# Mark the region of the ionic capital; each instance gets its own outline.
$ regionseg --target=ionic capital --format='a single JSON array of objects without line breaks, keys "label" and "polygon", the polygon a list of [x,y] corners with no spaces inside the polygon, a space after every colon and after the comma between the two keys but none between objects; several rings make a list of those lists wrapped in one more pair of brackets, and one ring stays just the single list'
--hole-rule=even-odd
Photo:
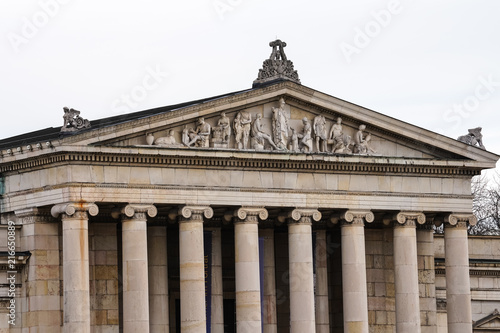
[{"label": "ionic capital", "polygon": [[127,218],[137,220],[147,220],[147,216],[151,217],[155,217],[157,214],[157,209],[154,205],[150,204],[128,204],[121,209],[120,213],[122,214],[123,218]]},{"label": "ionic capital", "polygon": [[445,228],[446,227],[467,228],[469,224],[470,225],[473,226],[477,224],[477,218],[472,214],[462,214],[452,213],[450,214],[445,216],[444,220],[445,224]]},{"label": "ionic capital", "polygon": [[83,218],[88,218],[87,211],[91,216],[95,216],[98,214],[99,210],[97,205],[93,203],[77,202],[79,203],[67,203],[54,205],[51,209],[51,215],[56,218],[61,214],[62,214],[68,217]]},{"label": "ionic capital", "polygon": [[321,212],[320,212],[316,209],[296,208],[290,212],[288,216],[289,218],[289,223],[298,223],[311,224],[313,220],[317,222],[317,221],[321,220],[322,216]]},{"label": "ionic capital", "polygon": [[179,208],[178,215],[180,215],[181,219],[179,220],[182,222],[187,222],[195,220],[198,221],[203,221],[203,217],[208,218],[208,219],[213,217],[213,210],[211,207],[207,206],[183,206]]},{"label": "ionic capital", "polygon": [[426,222],[426,218],[425,214],[421,212],[407,211],[401,211],[392,218],[395,222],[394,226],[411,226],[415,227],[417,224],[421,225],[425,223]]},{"label": "ionic capital", "polygon": [[244,206],[235,211],[234,212],[234,216],[236,219],[235,223],[258,223],[258,219],[265,220],[268,218],[268,211],[263,207],[246,207]]},{"label": "ionic capital", "polygon": [[374,221],[374,213],[369,210],[347,210],[346,212],[342,213],[340,219],[342,220],[342,224],[357,224],[364,225],[364,222],[370,223]]}]

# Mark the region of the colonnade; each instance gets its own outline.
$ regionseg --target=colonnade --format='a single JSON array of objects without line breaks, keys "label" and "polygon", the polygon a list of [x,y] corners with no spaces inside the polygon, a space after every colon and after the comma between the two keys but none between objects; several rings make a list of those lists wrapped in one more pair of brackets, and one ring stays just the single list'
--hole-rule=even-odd
[{"label": "colonnade", "polygon": [[[146,332],[164,329],[169,324],[164,321],[166,316],[150,310],[150,305],[168,313],[168,281],[154,282],[151,275],[166,276],[166,258],[152,254],[159,248],[166,253],[166,244],[158,237],[148,236],[147,219],[155,216],[157,211],[154,205],[128,204],[119,211],[122,225],[123,305],[123,332]],[[321,219],[321,213],[315,209],[296,208],[288,213],[288,225],[290,306],[290,332],[328,332],[328,291],[326,261],[326,238],[324,233],[318,233],[316,240],[316,289],[314,283],[313,262],[312,223]],[[234,211],[236,321],[238,332],[276,332],[276,304],[274,256],[266,256],[263,261],[264,284],[261,292],[258,223],[268,218],[268,211],[263,207],[240,207]],[[52,207],[52,215],[62,219],[64,290],[64,332],[90,332],[89,264],[88,243],[88,215],[97,216],[98,208],[95,204],[69,203]],[[208,206],[184,206],[179,209],[180,319],[181,332],[188,333],[206,332],[203,226],[205,220],[213,217],[213,210]],[[365,252],[365,224],[375,221],[374,213],[368,210],[346,210],[339,218],[341,226],[342,272],[344,332],[368,332],[368,303]],[[416,227],[426,222],[426,216],[421,212],[401,211],[386,221],[393,224],[394,266],[396,313],[396,331],[401,332],[420,332],[420,315]],[[448,333],[472,332],[471,306],[467,240],[467,223],[474,223],[474,217],[469,214],[449,214],[445,220],[445,251],[447,294]],[[273,229],[261,229],[265,249],[274,250]],[[223,323],[212,314],[212,332],[223,332]],[[220,256],[220,235],[215,234],[215,252]],[[222,289],[213,295],[222,303]],[[215,276],[223,275],[219,269]],[[266,315],[262,317],[262,305]]]}]

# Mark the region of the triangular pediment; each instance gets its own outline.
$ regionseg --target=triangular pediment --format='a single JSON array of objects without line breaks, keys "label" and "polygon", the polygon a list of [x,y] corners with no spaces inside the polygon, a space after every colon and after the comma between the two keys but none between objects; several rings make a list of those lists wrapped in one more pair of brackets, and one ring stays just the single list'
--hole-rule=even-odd
[{"label": "triangular pediment", "polygon": [[475,332],[500,332],[500,315],[497,309],[491,314],[473,323],[473,328]]},{"label": "triangular pediment", "polygon": [[[265,152],[280,153],[369,156],[435,160],[462,160],[480,162],[476,167],[493,168],[499,156],[487,151],[401,121],[309,88],[293,82],[285,81],[261,87],[174,106],[155,109],[90,122],[91,127],[75,133],[59,135],[57,140],[52,140],[53,145],[68,146],[135,147],[162,149],[204,149],[209,151],[226,150],[237,150],[243,152]],[[237,119],[251,122],[240,130]],[[261,126],[253,125],[257,116]],[[203,134],[209,128],[210,135]],[[205,124],[199,124],[202,118]],[[311,140],[305,139],[310,134]]]}]

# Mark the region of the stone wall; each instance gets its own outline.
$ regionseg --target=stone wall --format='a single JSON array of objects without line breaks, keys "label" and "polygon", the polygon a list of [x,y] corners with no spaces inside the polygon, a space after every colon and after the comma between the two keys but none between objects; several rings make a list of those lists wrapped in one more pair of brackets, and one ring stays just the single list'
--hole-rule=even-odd
[{"label": "stone wall", "polygon": [[90,223],[89,228],[89,245],[90,279],[91,324],[95,333],[105,333],[118,332],[119,328],[119,289],[118,282],[119,278],[118,269],[118,257],[117,228],[116,223]]}]

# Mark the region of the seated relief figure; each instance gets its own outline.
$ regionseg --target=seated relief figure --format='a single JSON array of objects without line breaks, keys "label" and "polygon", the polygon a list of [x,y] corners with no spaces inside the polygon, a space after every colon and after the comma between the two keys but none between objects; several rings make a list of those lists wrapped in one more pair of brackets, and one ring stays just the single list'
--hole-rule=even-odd
[{"label": "seated relief figure", "polygon": [[[327,152],[327,139],[326,120],[324,116],[320,115],[319,115],[314,118],[313,125],[314,132],[316,144],[316,151],[319,152]],[[320,147],[320,143],[321,141],[321,145]]]},{"label": "seated relief figure", "polygon": [[361,124],[358,131],[355,136],[355,140],[354,153],[361,154],[366,154],[375,153],[375,150],[370,147],[371,134],[367,134],[366,137],[363,135],[363,131],[366,129],[366,125],[362,124]]},{"label": "seated relief figure", "polygon": [[211,126],[205,122],[204,118],[200,118],[198,121],[198,125],[195,131],[191,127],[187,133],[189,140],[185,146],[191,147],[194,143],[198,147],[209,147],[209,139],[211,132]]},{"label": "seated relief figure", "polygon": [[270,135],[264,132],[262,129],[263,126],[261,121],[262,119],[262,114],[257,114],[255,119],[252,125],[251,130],[252,148],[259,150],[263,150],[265,142],[266,140],[275,150],[279,149],[274,143]]},{"label": "seated relief figure", "polygon": [[299,140],[299,147],[303,153],[308,153],[312,152],[313,144],[312,133],[312,129],[311,125],[306,117],[304,117],[302,121],[304,126],[303,127],[303,132],[297,134]]},{"label": "seated relief figure", "polygon": [[352,153],[352,152],[349,146],[351,145],[351,137],[343,132],[342,124],[342,118],[338,116],[337,123],[333,124],[329,134],[329,138],[328,142],[332,144],[332,153],[341,153],[348,154]]},{"label": "seated relief figure", "polygon": [[217,124],[217,126],[212,127],[212,140],[211,145],[216,148],[227,148],[229,140],[231,133],[231,128],[229,119],[224,112],[222,112]]}]

